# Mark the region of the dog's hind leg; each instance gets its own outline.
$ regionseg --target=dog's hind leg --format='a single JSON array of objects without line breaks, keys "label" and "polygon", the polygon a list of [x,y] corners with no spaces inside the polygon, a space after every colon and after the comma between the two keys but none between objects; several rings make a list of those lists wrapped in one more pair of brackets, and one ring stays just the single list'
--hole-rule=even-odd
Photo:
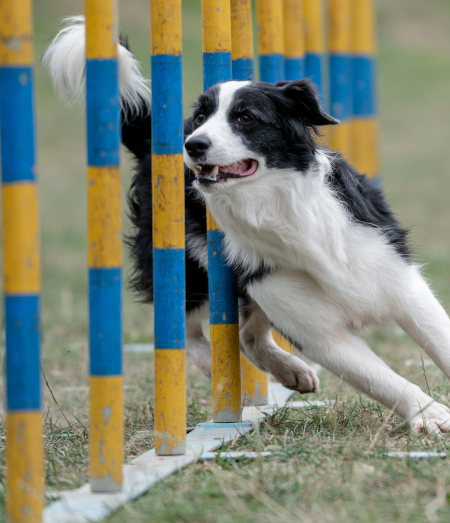
[{"label": "dog's hind leg", "polygon": [[208,320],[208,302],[206,299],[200,306],[186,313],[186,350],[187,356],[191,362],[198,366],[207,377],[211,377],[211,362],[210,341],[205,337],[202,325],[203,321]]},{"label": "dog's hind leg", "polygon": [[246,303],[245,312],[240,322],[240,339],[241,351],[247,358],[251,362],[260,369],[273,375],[276,380],[283,384],[286,388],[303,393],[314,392],[319,388],[319,381],[315,371],[299,358],[284,351],[273,341],[272,329],[266,317],[260,308],[254,301]]},{"label": "dog's hind leg", "polygon": [[450,319],[445,311],[430,289],[427,283],[415,267],[411,267],[411,274],[408,287],[401,298],[403,302],[395,315],[395,319],[402,328],[431,358],[442,371],[450,378]]}]

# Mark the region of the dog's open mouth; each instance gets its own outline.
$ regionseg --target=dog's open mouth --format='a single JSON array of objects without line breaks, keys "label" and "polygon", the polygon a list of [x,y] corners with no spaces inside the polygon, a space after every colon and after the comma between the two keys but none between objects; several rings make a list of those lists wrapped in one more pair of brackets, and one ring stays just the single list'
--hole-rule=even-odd
[{"label": "dog's open mouth", "polygon": [[196,173],[200,181],[213,182],[226,180],[229,178],[242,178],[254,174],[258,166],[258,161],[251,159],[246,159],[226,166],[222,166],[206,164],[197,164],[195,167]]}]

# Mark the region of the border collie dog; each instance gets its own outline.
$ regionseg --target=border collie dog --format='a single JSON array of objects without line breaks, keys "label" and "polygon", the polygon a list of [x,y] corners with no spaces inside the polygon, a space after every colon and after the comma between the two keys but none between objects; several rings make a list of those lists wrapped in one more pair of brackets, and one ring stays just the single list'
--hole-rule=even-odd
[{"label": "border collie dog", "polygon": [[[296,391],[314,391],[319,384],[315,372],[300,359],[283,351],[274,343],[270,329],[277,328],[301,353],[408,420],[413,432],[441,433],[450,431],[450,409],[432,400],[417,386],[398,375],[371,350],[357,332],[370,325],[379,325],[393,319],[422,347],[444,373],[450,378],[450,321],[416,266],[406,243],[406,235],[387,206],[381,191],[342,158],[320,144],[318,126],[339,123],[322,110],[313,84],[307,80],[272,83],[231,81],[213,86],[199,97],[193,117],[185,122],[187,328],[188,355],[206,374],[210,373],[209,344],[202,332],[201,322],[207,312],[207,256],[205,203],[225,235],[225,251],[239,278],[242,317],[240,328],[241,351],[258,367],[273,374],[275,378]],[[131,283],[145,301],[152,301],[151,121],[145,83],[130,52],[120,45],[120,68],[123,118],[123,143],[137,158],[137,171],[128,197],[135,231],[129,239],[136,271]],[[84,27],[81,19],[75,19],[55,39],[44,58],[58,91],[80,96],[84,85]]]}]

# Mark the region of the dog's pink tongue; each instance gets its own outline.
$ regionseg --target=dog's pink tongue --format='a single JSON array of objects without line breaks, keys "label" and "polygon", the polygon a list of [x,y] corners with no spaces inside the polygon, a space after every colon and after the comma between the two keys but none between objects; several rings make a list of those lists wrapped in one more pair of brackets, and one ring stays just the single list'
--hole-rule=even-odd
[{"label": "dog's pink tongue", "polygon": [[256,169],[256,161],[249,160],[245,160],[229,166],[220,167],[220,171],[226,174],[233,174],[239,176],[244,176],[253,173]]}]

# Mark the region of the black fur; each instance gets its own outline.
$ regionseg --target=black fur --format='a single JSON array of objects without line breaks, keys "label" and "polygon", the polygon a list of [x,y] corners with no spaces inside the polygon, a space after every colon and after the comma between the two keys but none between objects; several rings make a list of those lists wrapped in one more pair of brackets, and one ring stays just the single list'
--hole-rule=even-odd
[{"label": "black fur", "polygon": [[[128,196],[129,212],[130,219],[134,227],[126,239],[134,264],[134,269],[130,279],[130,286],[143,302],[149,303],[153,302],[153,296],[152,205],[151,148],[151,116],[144,111],[139,115],[133,118],[122,116],[122,140],[124,144],[135,156],[137,160],[136,171]],[[186,311],[189,312],[201,306],[208,298],[208,284],[207,273],[191,255],[187,248],[186,255]],[[193,193],[192,183],[194,179],[194,173],[185,167],[186,232],[206,238],[206,213],[204,204]],[[185,123],[185,136],[192,131],[192,122],[189,118]]]},{"label": "black fur", "polygon": [[345,207],[352,220],[362,225],[378,228],[384,234],[388,241],[405,260],[412,263],[412,257],[407,244],[407,230],[401,228],[398,222],[386,203],[383,193],[371,180],[364,175],[360,174],[338,153],[333,153],[334,158],[332,162],[333,170],[327,182],[333,189],[337,197]]}]

